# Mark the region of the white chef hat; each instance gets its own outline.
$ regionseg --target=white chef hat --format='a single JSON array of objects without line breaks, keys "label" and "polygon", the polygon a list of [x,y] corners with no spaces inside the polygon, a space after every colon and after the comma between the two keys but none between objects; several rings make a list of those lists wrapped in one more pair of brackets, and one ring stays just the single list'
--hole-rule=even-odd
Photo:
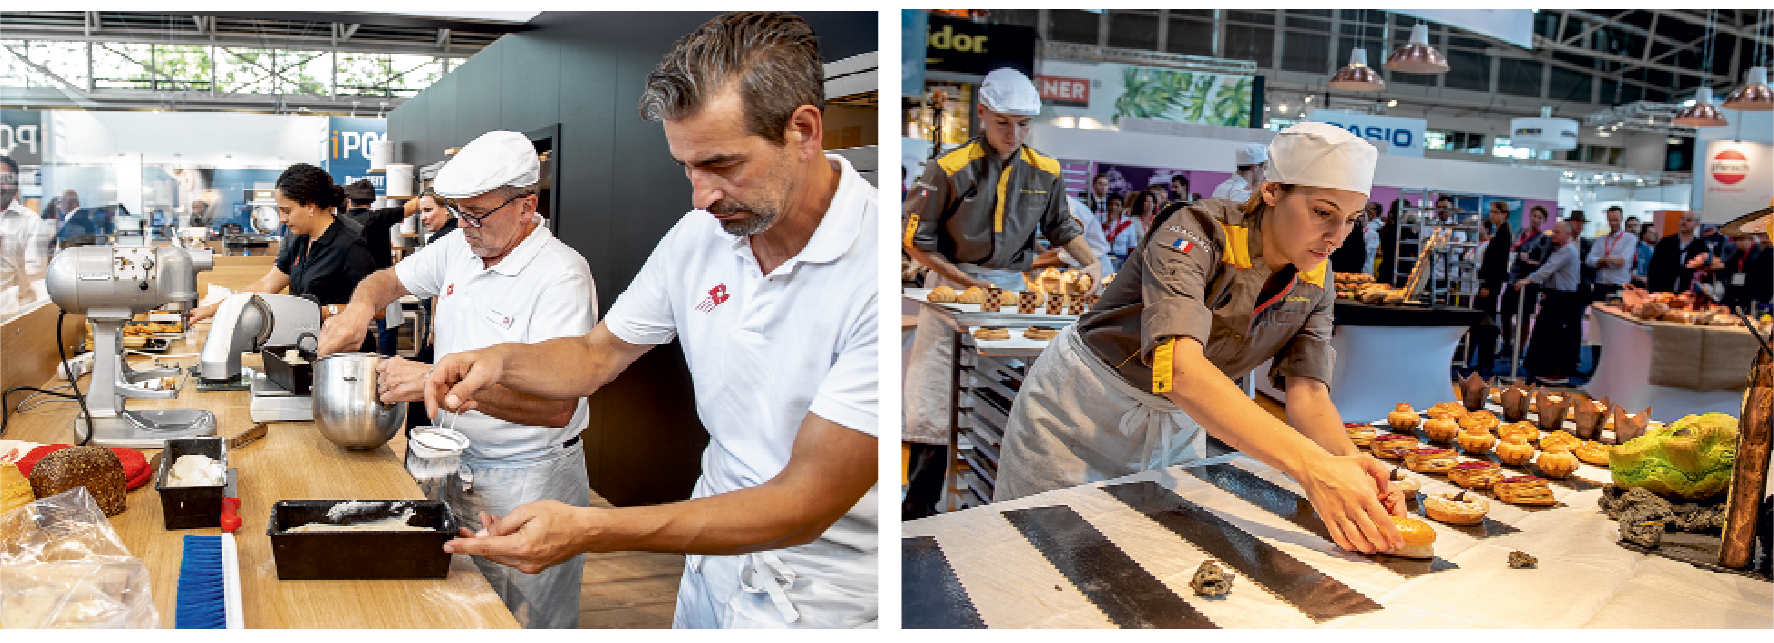
[{"label": "white chef hat", "polygon": [[1257,143],[1252,143],[1244,146],[1236,151],[1236,166],[1245,166],[1263,163],[1267,160],[1267,149],[1263,144]]},{"label": "white chef hat", "polygon": [[1000,68],[987,74],[979,90],[980,101],[989,110],[1005,114],[1034,116],[1040,114],[1041,100],[1036,86],[1022,73],[1010,68]]},{"label": "white chef hat", "polygon": [[1378,150],[1365,140],[1337,126],[1318,122],[1301,122],[1277,134],[1268,147],[1268,159],[1265,170],[1265,180],[1296,185],[1346,190],[1370,194],[1377,162]]},{"label": "white chef hat", "polygon": [[443,197],[457,199],[474,197],[503,186],[524,187],[539,182],[540,160],[531,141],[524,134],[508,131],[492,131],[478,137],[456,153],[438,173],[433,183],[433,190]]}]

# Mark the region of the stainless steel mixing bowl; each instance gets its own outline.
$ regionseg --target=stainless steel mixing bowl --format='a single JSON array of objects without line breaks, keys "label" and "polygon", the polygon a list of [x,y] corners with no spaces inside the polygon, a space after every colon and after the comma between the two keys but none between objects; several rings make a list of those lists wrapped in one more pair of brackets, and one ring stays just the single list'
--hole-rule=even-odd
[{"label": "stainless steel mixing bowl", "polygon": [[320,358],[313,365],[312,403],[314,420],[324,436],[337,445],[354,450],[377,448],[387,442],[404,425],[406,404],[380,404],[378,400],[377,369],[384,357],[373,353],[339,353]]}]

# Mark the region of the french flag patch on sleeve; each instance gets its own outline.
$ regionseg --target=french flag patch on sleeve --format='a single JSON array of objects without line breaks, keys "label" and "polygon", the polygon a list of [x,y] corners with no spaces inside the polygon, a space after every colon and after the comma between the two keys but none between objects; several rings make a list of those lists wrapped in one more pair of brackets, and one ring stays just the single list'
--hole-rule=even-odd
[{"label": "french flag patch on sleeve", "polygon": [[1183,238],[1178,238],[1172,242],[1171,247],[1176,250],[1183,253],[1187,253],[1191,251],[1193,247],[1193,242]]}]

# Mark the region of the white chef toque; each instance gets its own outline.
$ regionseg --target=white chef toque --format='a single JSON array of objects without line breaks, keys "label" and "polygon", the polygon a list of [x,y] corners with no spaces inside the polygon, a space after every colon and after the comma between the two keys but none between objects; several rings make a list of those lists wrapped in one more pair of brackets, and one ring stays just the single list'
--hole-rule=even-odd
[{"label": "white chef toque", "polygon": [[1236,166],[1245,166],[1263,163],[1267,160],[1267,149],[1263,144],[1257,143],[1252,143],[1244,146],[1236,151]]},{"label": "white chef toque", "polygon": [[979,99],[986,108],[994,112],[1015,115],[1034,116],[1040,114],[1041,100],[1037,88],[1025,75],[1011,68],[1000,68],[987,74],[979,90]]},{"label": "white chef toque", "polygon": [[1290,127],[1277,134],[1268,147],[1268,159],[1265,169],[1265,180],[1287,184],[1346,190],[1370,195],[1379,151],[1365,140],[1337,126],[1318,122],[1303,122]]},{"label": "white chef toque", "polygon": [[453,199],[471,198],[503,186],[522,187],[537,184],[540,174],[540,160],[531,141],[524,134],[508,131],[492,131],[478,137],[458,151],[439,172],[432,185],[433,190],[442,197]]}]

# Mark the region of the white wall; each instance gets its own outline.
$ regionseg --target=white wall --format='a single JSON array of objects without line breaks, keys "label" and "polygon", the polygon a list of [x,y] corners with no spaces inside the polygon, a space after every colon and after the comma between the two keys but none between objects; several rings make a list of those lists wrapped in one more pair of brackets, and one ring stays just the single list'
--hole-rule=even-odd
[{"label": "white wall", "polygon": [[[1767,143],[1774,143],[1774,112],[1747,112],[1719,109],[1730,125],[1723,127],[1701,128],[1696,139],[1694,156],[1697,161],[1704,156],[1709,142],[1722,139]],[[1690,209],[1704,213],[1704,181],[1703,168],[1696,167],[1694,180],[1701,188],[1693,191]],[[1703,216],[1703,223],[1723,223],[1748,212],[1742,212],[1734,215]],[[1730,89],[1715,90],[1715,102],[1722,103],[1724,97],[1737,85],[1732,85]],[[1761,181],[1774,181],[1768,177],[1761,177]]]},{"label": "white wall", "polygon": [[104,163],[119,155],[140,156],[141,164],[187,164],[203,166],[283,168],[295,163],[321,164],[324,160],[328,121],[324,116],[277,115],[204,112],[144,112],[45,110],[52,141],[49,161],[67,163]]},{"label": "white wall", "polygon": [[[1030,142],[1033,147],[1057,158],[1081,159],[1190,170],[1228,171],[1232,166],[1236,149],[1247,143],[1239,141],[1098,130],[1086,130],[1034,125]],[[1392,187],[1422,188],[1556,201],[1559,195],[1559,170],[1514,167],[1483,162],[1380,156],[1374,183]]]}]

